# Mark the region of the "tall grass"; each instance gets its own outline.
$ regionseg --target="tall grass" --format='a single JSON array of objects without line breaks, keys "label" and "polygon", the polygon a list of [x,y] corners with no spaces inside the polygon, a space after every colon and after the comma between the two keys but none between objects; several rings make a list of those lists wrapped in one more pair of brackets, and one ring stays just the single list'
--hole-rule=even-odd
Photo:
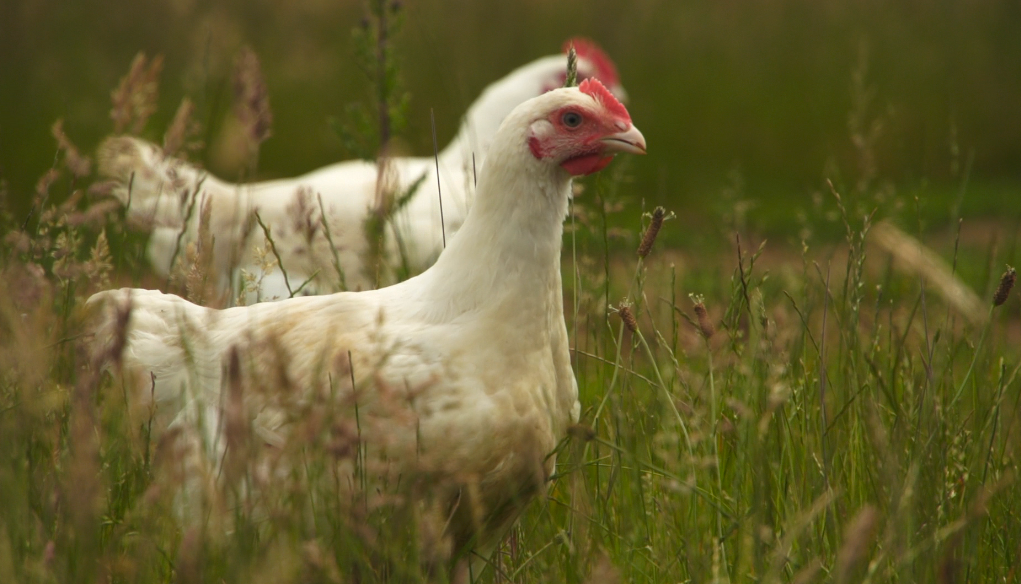
[{"label": "tall grass", "polygon": [[[696,276],[676,278],[642,264],[619,311],[623,320],[604,325],[598,312],[580,315],[588,319],[576,341],[586,445],[572,449],[546,504],[538,507],[518,526],[518,542],[538,539],[545,546],[538,557],[510,558],[508,573],[519,571],[519,581],[541,581],[557,572],[556,581],[582,581],[601,556],[611,558],[624,582],[718,581],[953,582],[1010,580],[1018,548],[1015,475],[1018,441],[1018,353],[1008,340],[1018,302],[990,309],[989,320],[976,328],[961,324],[925,282],[870,267],[885,260],[868,258],[868,218],[849,227],[844,259],[815,260],[806,250],[800,273],[778,282],[756,266],[760,256],[742,249],[731,277],[703,290],[712,320],[708,321],[700,298],[688,303],[684,293]],[[596,295],[602,285],[597,273],[580,287]],[[627,324],[636,314],[639,327]]]},{"label": "tall grass", "polygon": [[[657,208],[646,221],[631,206],[624,164],[585,184],[574,203],[564,280],[583,415],[559,450],[558,466],[546,495],[530,506],[475,582],[1004,582],[1016,580],[1021,548],[1021,495],[1014,481],[1021,447],[1017,290],[989,294],[987,317],[975,322],[959,315],[932,277],[899,269],[892,255],[871,245],[873,170],[846,196],[833,187],[822,206],[845,226],[845,242],[815,246],[809,234],[798,250],[748,241],[752,235],[738,231],[729,253],[676,252],[653,242],[655,231],[670,232],[669,215]],[[246,453],[247,421],[237,418],[236,457],[223,467],[231,480],[214,482],[193,515],[182,515],[179,491],[192,487],[188,440],[156,431],[154,411],[132,409],[123,389],[132,382],[101,371],[98,359],[116,357],[116,338],[109,355],[95,354],[100,340],[82,338],[83,298],[115,281],[145,281],[140,240],[121,231],[124,215],[115,207],[84,196],[92,166],[57,125],[56,166],[40,180],[30,217],[4,216],[0,296],[0,575],[2,582],[441,582],[457,575],[440,508],[427,482],[407,496],[353,497],[334,480],[338,460],[364,464],[359,429],[332,419],[329,403],[295,411],[296,439],[283,448],[293,463],[283,480],[264,482],[263,459]],[[990,248],[962,252],[990,266],[1002,265],[1003,252]],[[626,216],[634,228],[624,232],[608,227],[610,215]]]}]

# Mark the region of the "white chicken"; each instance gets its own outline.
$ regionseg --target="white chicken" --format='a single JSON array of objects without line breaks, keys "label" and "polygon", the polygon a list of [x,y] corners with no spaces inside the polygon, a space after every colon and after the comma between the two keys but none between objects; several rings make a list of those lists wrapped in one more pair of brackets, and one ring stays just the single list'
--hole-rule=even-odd
[{"label": "white chicken", "polygon": [[[231,184],[175,158],[165,157],[159,147],[135,138],[119,137],[104,142],[98,154],[100,172],[116,181],[112,193],[126,205],[130,223],[152,230],[147,253],[157,273],[167,277],[174,262],[182,262],[187,244],[197,239],[202,205],[210,201],[210,233],[214,236],[213,265],[221,292],[240,285],[239,268],[250,274],[259,286],[248,286],[246,302],[287,298],[300,288],[303,294],[369,289],[394,281],[393,267],[404,266],[413,274],[427,267],[462,224],[470,204],[476,174],[484,164],[491,141],[504,117],[519,103],[562,85],[566,74],[564,57],[556,54],[529,63],[486,88],[465,115],[456,137],[438,155],[441,194],[436,179],[437,164],[433,157],[393,157],[382,167],[367,161],[349,161],[331,165],[300,177],[247,184]],[[577,48],[579,79],[598,78],[618,97],[624,97],[614,64],[597,45],[584,39],[573,39],[564,45]],[[414,188],[414,195],[393,213],[383,231],[382,263],[372,256],[366,233],[366,220]],[[283,268],[262,269],[270,255],[264,229],[253,220],[256,213],[269,232]]]},{"label": "white chicken", "polygon": [[[357,404],[362,440],[371,460],[385,459],[387,467],[406,480],[421,472],[455,486],[443,492],[450,518],[445,531],[459,550],[468,547],[486,558],[529,500],[543,491],[556,462],[551,453],[580,412],[563,311],[560,257],[572,177],[602,170],[617,152],[645,153],[645,141],[626,110],[598,80],[589,79],[576,88],[556,89],[516,106],[493,137],[486,166],[480,171],[475,200],[456,238],[450,240],[434,265],[418,276],[379,290],[304,297],[221,310],[202,307],[157,291],[126,289],[98,293],[87,301],[94,312],[97,351],[121,351],[121,364],[144,381],[127,393],[136,405],[154,398],[162,415],[176,416],[174,426],[193,427],[206,420],[207,444],[224,443],[217,437],[225,411],[227,371],[235,370],[244,382],[244,406],[263,445],[285,444],[296,415],[293,404],[326,395],[332,404]],[[341,473],[353,471],[341,461]]]}]

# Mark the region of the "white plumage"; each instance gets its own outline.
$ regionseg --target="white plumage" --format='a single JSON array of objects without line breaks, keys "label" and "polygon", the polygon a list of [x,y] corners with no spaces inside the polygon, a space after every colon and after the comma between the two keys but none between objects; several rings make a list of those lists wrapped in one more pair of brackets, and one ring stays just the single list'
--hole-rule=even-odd
[{"label": "white plumage", "polygon": [[[624,109],[598,81],[590,80],[575,88],[554,90],[517,106],[494,136],[488,162],[480,174],[476,199],[461,229],[430,269],[404,282],[377,290],[305,297],[222,310],[208,309],[161,292],[125,289],[98,293],[88,303],[98,312],[97,343],[100,348],[123,341],[123,367],[141,374],[142,383],[129,396],[139,404],[149,400],[151,372],[160,415],[176,417],[175,425],[192,429],[204,418],[210,444],[223,443],[221,425],[226,401],[244,396],[245,410],[263,444],[285,444],[298,404],[329,396],[330,404],[358,404],[362,438],[374,459],[386,459],[386,467],[408,479],[420,472],[442,478],[451,515],[446,531],[457,546],[470,545],[487,556],[525,503],[543,489],[556,461],[549,455],[580,411],[563,312],[560,255],[572,175],[597,172],[618,152],[644,153],[645,141]],[[238,369],[246,391],[225,397],[225,370]],[[122,314],[130,306],[125,330]]]},{"label": "white plumage", "polygon": [[[393,268],[405,260],[414,274],[431,264],[443,247],[444,230],[448,241],[461,226],[471,202],[476,174],[484,163],[493,137],[505,116],[521,102],[563,84],[565,58],[551,55],[527,64],[486,88],[465,115],[457,136],[438,156],[444,220],[442,224],[434,157],[393,157],[382,170],[374,162],[352,161],[338,163],[299,177],[248,184],[230,184],[175,158],[165,157],[159,147],[135,138],[117,137],[102,144],[98,156],[100,172],[116,181],[112,193],[127,205],[129,221],[151,231],[148,254],[155,271],[166,277],[174,261],[182,261],[187,244],[197,239],[202,205],[208,200],[211,206],[211,232],[215,238],[213,261],[222,291],[239,284],[237,269],[243,269],[261,283],[258,290],[250,290],[246,302],[284,298],[312,277],[302,290],[303,294],[368,289],[394,281],[389,266],[367,265],[369,250],[364,223],[379,207],[381,196],[393,200],[418,185],[413,197],[391,219],[384,231],[383,261]],[[613,64],[595,44],[576,38],[579,78],[599,77],[617,96],[623,96]],[[256,212],[269,230],[284,267],[263,271],[255,248],[266,248],[265,232],[252,219]]]}]

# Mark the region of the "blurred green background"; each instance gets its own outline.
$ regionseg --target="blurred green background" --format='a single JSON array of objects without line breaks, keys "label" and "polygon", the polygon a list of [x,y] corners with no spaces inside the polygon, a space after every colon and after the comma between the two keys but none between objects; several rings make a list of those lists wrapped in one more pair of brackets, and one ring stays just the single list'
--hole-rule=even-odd
[{"label": "blurred green background", "polygon": [[[434,109],[441,145],[453,135],[460,114],[487,84],[536,57],[557,52],[566,37],[583,34],[599,42],[615,60],[630,96],[629,110],[648,140],[650,155],[630,162],[632,180],[621,192],[629,198],[668,206],[690,225],[725,216],[766,234],[794,234],[799,218],[812,213],[830,177],[842,191],[861,186],[862,209],[880,206],[891,191],[918,198],[926,222],[950,222],[958,214],[1018,220],[1021,214],[1021,6],[1016,0],[923,1],[750,0],[658,1],[585,0],[443,1],[404,1],[405,25],[396,41],[403,60],[403,80],[411,95],[410,125],[403,138],[410,152],[430,153],[429,110]],[[0,4],[0,175],[8,181],[16,213],[27,213],[35,179],[53,163],[55,148],[48,126],[63,117],[68,135],[87,153],[111,130],[109,95],[138,51],[165,56],[158,113],[150,121],[145,136],[158,141],[182,97],[194,99],[211,143],[230,102],[230,69],[239,48],[248,43],[261,58],[275,118],[272,137],[263,145],[258,171],[263,178],[295,175],[347,157],[327,121],[351,102],[368,99],[367,80],[354,65],[351,32],[365,13],[361,0],[230,1],[164,0],[160,2],[7,0]],[[208,158],[205,165],[225,178],[237,177],[238,170]]]}]

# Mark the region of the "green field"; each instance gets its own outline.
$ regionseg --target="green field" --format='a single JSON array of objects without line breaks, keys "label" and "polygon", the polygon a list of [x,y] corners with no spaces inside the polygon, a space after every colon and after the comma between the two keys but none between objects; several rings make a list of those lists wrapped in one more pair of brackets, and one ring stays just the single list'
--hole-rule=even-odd
[{"label": "green field", "polygon": [[[1021,451],[1021,298],[1016,287],[994,307],[1000,275],[1019,261],[1021,94],[1021,12],[1009,1],[923,6],[768,1],[750,5],[597,2],[408,4],[395,51],[411,101],[403,140],[410,151],[430,152],[429,109],[434,103],[441,143],[453,133],[458,114],[487,82],[580,32],[599,40],[618,61],[633,117],[648,139],[649,154],[582,181],[564,241],[565,308],[583,409],[581,423],[562,446],[548,494],[531,503],[478,582],[755,582],[1013,582],[1021,577],[1021,491],[1016,483]],[[145,235],[126,228],[122,210],[86,194],[96,177],[79,163],[111,129],[109,95],[139,49],[167,58],[156,110],[140,134],[159,141],[183,95],[195,99],[205,147],[196,154],[209,168],[232,179],[242,171],[214,155],[230,102],[229,69],[236,47],[249,43],[262,58],[276,123],[259,156],[258,177],[294,175],[346,156],[327,119],[364,98],[370,84],[353,66],[351,34],[364,10],[359,3],[308,1],[291,10],[229,1],[214,9],[180,1],[152,7],[106,0],[61,8],[30,0],[0,7],[0,155],[3,201],[0,234],[0,582],[443,582],[451,551],[424,503],[399,499],[380,507],[342,505],[330,474],[337,446],[310,439],[287,444],[303,461],[293,480],[256,492],[258,469],[239,465],[234,480],[205,495],[202,522],[181,521],[175,506],[181,456],[151,431],[151,415],[126,405],[122,378],[99,370],[83,334],[84,300],[97,291],[120,285],[162,286],[144,260]],[[634,253],[656,204],[672,212],[647,259]],[[54,141],[48,128],[58,117],[80,152]],[[20,58],[39,37],[51,42]],[[620,316],[635,315],[634,331]]]}]

